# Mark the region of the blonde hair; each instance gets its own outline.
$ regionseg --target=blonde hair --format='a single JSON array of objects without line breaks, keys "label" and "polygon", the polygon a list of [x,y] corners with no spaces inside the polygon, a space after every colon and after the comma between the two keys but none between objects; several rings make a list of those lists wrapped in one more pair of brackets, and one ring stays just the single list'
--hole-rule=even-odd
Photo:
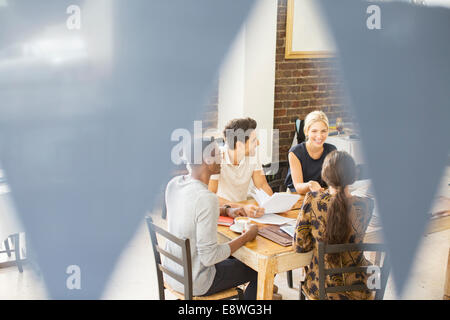
[{"label": "blonde hair", "polygon": [[304,129],[304,133],[306,137],[307,135],[307,133],[312,124],[316,123],[314,122],[322,121],[329,129],[329,122],[328,118],[324,112],[320,111],[313,111],[306,116],[305,120]]}]

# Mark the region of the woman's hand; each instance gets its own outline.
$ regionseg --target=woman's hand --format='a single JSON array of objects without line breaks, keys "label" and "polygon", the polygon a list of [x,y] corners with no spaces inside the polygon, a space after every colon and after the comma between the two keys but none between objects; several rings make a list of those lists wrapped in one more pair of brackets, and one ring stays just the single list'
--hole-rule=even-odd
[{"label": "woman's hand", "polygon": [[315,181],[309,181],[308,183],[310,191],[312,192],[316,192],[321,190],[322,189],[319,183]]},{"label": "woman's hand", "polygon": [[249,204],[251,205],[246,205],[243,207],[245,212],[246,216],[254,218],[257,218],[263,216],[264,214],[265,209],[264,208],[260,208],[257,206],[253,205]]}]

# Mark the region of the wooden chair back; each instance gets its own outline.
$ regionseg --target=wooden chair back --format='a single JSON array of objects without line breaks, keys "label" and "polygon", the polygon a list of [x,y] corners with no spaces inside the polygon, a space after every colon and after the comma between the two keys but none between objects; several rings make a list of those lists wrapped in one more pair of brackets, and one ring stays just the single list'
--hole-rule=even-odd
[{"label": "wooden chair back", "polygon": [[[193,296],[192,271],[192,265],[189,239],[181,239],[175,236],[154,224],[151,217],[147,215],[146,220],[147,226],[149,231],[152,245],[156,267],[158,283],[159,295],[160,300],[165,300],[164,288],[165,290],[164,281],[164,273],[179,282],[184,286],[184,298],[187,300],[192,300]],[[159,246],[157,236],[157,234],[172,242],[181,248],[182,258],[176,257]],[[169,270],[162,265],[161,258],[161,254],[183,267],[183,275],[177,274]]]},{"label": "wooden chair back", "polygon": [[[368,243],[356,243],[327,245],[323,242],[319,242],[318,250],[319,266],[319,296],[320,300],[326,299],[328,293],[335,293],[349,291],[356,291],[367,290],[376,292],[375,299],[378,300],[382,300],[384,296],[387,280],[389,276],[390,268],[389,258],[386,246],[382,244]],[[384,262],[379,261],[380,275],[380,288],[369,289],[366,285],[362,284],[345,286],[327,287],[325,285],[326,276],[330,275],[346,273],[368,272],[369,266],[362,266],[325,269],[325,254],[351,252],[376,252],[384,255]]]}]

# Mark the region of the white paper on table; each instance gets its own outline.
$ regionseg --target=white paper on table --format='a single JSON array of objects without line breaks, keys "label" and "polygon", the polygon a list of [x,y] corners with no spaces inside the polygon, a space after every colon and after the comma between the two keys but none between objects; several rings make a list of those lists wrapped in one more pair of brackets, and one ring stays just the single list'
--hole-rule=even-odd
[{"label": "white paper on table", "polygon": [[254,188],[251,194],[257,202],[260,207],[265,209],[265,214],[278,213],[286,212],[290,210],[296,202],[300,199],[300,195],[296,194],[280,193],[275,193],[271,196],[270,196],[262,190]]},{"label": "white paper on table", "polygon": [[259,218],[250,218],[250,220],[251,220],[258,223],[264,224],[281,225],[295,221],[295,219],[287,218],[276,214],[270,213],[269,213]]},{"label": "white paper on table", "polygon": [[288,234],[293,238],[295,233],[295,226],[289,225],[285,225],[287,226],[281,226],[280,229],[281,230]]}]

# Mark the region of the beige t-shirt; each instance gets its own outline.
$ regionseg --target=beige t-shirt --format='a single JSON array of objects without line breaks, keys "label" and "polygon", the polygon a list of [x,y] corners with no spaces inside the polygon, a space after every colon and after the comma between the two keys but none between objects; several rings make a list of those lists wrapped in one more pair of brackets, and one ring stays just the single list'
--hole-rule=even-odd
[{"label": "beige t-shirt", "polygon": [[221,170],[220,174],[211,176],[211,180],[218,180],[217,196],[233,202],[245,201],[247,198],[250,183],[252,179],[253,172],[263,170],[258,157],[244,157],[238,165],[233,165],[229,157],[228,148],[224,147],[221,153],[222,159]]}]

